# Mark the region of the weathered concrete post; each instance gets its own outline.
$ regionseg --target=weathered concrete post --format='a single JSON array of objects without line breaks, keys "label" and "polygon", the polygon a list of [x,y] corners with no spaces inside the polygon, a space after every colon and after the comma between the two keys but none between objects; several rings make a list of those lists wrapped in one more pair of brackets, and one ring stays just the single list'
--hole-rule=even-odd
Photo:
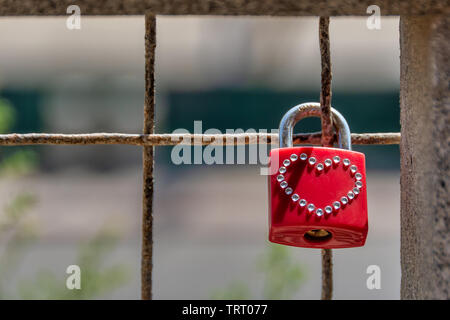
[{"label": "weathered concrete post", "polygon": [[401,262],[402,273],[401,290],[401,299],[449,299],[450,279],[450,243],[449,226],[450,204],[450,177],[449,173],[450,161],[449,147],[450,141],[449,131],[450,123],[450,90],[449,86],[450,68],[449,60],[450,50],[450,17],[444,15],[408,16],[400,16],[401,78],[400,100],[401,110]]}]

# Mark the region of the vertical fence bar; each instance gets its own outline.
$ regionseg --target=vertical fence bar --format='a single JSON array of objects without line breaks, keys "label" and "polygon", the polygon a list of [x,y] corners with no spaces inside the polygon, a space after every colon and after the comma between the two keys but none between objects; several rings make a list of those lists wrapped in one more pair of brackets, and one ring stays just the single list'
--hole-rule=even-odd
[{"label": "vertical fence bar", "polygon": [[321,117],[322,138],[321,139],[322,146],[333,147],[333,130],[331,114],[331,100],[332,96],[331,85],[332,80],[331,61],[330,47],[329,30],[330,17],[320,17],[319,22],[319,39],[321,58],[321,90],[320,95]]},{"label": "vertical fence bar", "polygon": [[401,16],[400,21],[401,76],[400,87],[400,103],[401,141],[400,145],[401,167],[401,269],[402,273],[401,288],[401,299],[450,299],[450,227],[448,222],[450,215],[450,141],[449,137],[450,103],[449,77],[450,71],[450,17],[444,14],[429,16]]},{"label": "vertical fence bar", "polygon": [[[331,147],[333,146],[333,131],[331,115],[331,83],[332,79],[330,51],[329,28],[330,17],[320,17],[319,22],[319,38],[321,57],[321,91],[320,95],[321,117],[322,136],[321,139],[322,146]],[[328,300],[332,299],[333,283],[333,274],[332,253],[332,249],[321,249],[322,263],[322,287],[321,300]]]},{"label": "vertical fence bar", "polygon": [[[154,160],[154,146],[145,146],[143,149],[143,205],[142,228],[142,245],[141,268],[141,299],[148,300],[152,299],[152,274],[153,264],[152,260],[153,248],[153,200],[154,182],[153,178]],[[154,72],[156,39],[156,17],[152,14],[145,14],[145,93],[144,116],[144,134],[150,134],[154,133],[155,90],[155,76]]]}]

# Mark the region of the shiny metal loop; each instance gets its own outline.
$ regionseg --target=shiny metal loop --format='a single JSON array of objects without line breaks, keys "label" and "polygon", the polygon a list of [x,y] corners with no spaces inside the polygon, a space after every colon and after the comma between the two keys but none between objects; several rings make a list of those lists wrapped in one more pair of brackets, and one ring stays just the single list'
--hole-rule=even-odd
[{"label": "shiny metal loop", "polygon": [[[309,102],[307,103],[300,104],[290,109],[283,117],[280,122],[279,131],[279,144],[280,148],[291,147],[293,146],[293,130],[295,125],[301,120],[308,117],[321,117],[321,109],[319,103]],[[332,114],[332,122],[338,135],[338,147],[344,149],[351,150],[351,132],[346,120],[335,108],[331,108]]]}]

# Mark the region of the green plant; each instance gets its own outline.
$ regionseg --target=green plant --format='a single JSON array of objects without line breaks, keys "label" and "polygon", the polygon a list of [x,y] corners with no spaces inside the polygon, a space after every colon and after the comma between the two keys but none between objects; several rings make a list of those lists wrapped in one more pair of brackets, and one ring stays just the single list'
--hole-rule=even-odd
[{"label": "green plant", "polygon": [[[36,239],[36,232],[34,223],[29,220],[25,219],[30,209],[34,206],[37,200],[34,194],[24,192],[20,192],[12,197],[12,199],[4,206],[2,215],[0,215],[0,242],[2,245],[0,253],[0,299],[5,298],[10,298],[12,294],[8,294],[5,283],[16,271],[17,267],[26,251],[28,245]],[[28,149],[20,148],[14,152],[6,155],[2,155],[0,162],[0,177],[11,176],[18,177],[33,172],[36,166],[37,160],[35,153]],[[11,129],[15,120],[15,111],[11,104],[4,99],[0,99],[0,133],[5,133]]]},{"label": "green plant", "polygon": [[104,266],[104,262],[109,254],[115,249],[118,238],[117,233],[109,229],[104,228],[88,241],[80,246],[75,263],[81,270],[81,290],[67,290],[65,283],[67,275],[63,273],[58,276],[52,273],[47,270],[43,270],[37,273],[33,280],[22,280],[19,287],[19,296],[23,299],[91,299],[101,297],[105,294],[109,293],[126,283],[128,276],[128,270],[125,264],[117,264],[107,267]]},{"label": "green plant", "polygon": [[15,120],[15,111],[12,105],[7,100],[3,99],[0,98],[0,133],[5,133],[9,131],[13,125]]},{"label": "green plant", "polygon": [[0,220],[0,240],[3,246],[0,256],[0,299],[13,298],[6,288],[6,281],[14,275],[20,262],[28,247],[36,238],[36,234],[34,224],[29,221],[24,221],[24,218],[27,214],[29,210],[36,202],[36,198],[31,194],[24,193],[15,196],[15,198],[6,205]]},{"label": "green plant", "polygon": [[280,245],[274,244],[271,245],[269,251],[262,258],[259,263],[259,268],[265,275],[264,291],[263,295],[265,299],[291,299],[298,290],[299,289],[304,278],[304,270],[293,259],[288,247]]},{"label": "green plant", "polygon": [[[30,220],[29,213],[37,201],[36,196],[30,193],[21,192],[13,197],[4,208],[0,216],[0,299],[11,299],[15,298],[30,299],[89,299],[96,298],[112,291],[126,282],[127,278],[127,270],[125,264],[116,264],[108,267],[104,267],[104,261],[107,257],[115,249],[118,238],[117,233],[109,229],[105,228],[79,248],[76,263],[82,270],[81,280],[82,284],[82,290],[68,290],[65,284],[67,275],[63,272],[58,276],[47,270],[42,270],[33,275],[33,280],[18,280],[17,292],[6,283],[15,275],[30,245],[38,238],[35,224]],[[17,148],[14,152],[2,155],[0,162],[0,177],[13,177],[18,178],[34,172],[38,163],[38,158],[36,153],[30,149],[24,148]],[[15,119],[14,107],[7,101],[0,98],[0,133],[8,132],[13,126]]]},{"label": "green plant", "polygon": [[[257,271],[262,272],[264,276],[264,283],[262,295],[262,299],[292,299],[304,280],[305,276],[303,268],[297,263],[293,259],[289,249],[285,246],[271,244],[266,251],[258,260],[256,264]],[[242,281],[235,281],[224,289],[215,291],[212,296],[213,299],[233,300],[250,299],[251,297],[249,287]]]},{"label": "green plant", "polygon": [[217,291],[213,293],[211,298],[215,300],[246,300],[250,299],[251,295],[250,291],[248,287],[244,282],[239,281],[235,281],[231,283],[224,289],[222,290],[217,290]]}]

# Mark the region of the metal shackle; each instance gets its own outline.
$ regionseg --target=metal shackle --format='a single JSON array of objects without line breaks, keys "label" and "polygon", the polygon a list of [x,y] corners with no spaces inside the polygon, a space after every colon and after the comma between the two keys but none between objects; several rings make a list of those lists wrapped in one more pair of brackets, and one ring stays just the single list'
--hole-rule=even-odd
[{"label": "metal shackle", "polygon": [[[279,131],[279,144],[280,148],[293,147],[293,129],[297,122],[305,118],[313,116],[316,117],[321,117],[321,109],[319,103],[310,102],[306,103],[300,104],[290,109],[283,117],[280,122]],[[338,147],[344,149],[351,150],[351,132],[346,120],[335,108],[331,108],[332,116],[332,122],[338,135]]]}]

